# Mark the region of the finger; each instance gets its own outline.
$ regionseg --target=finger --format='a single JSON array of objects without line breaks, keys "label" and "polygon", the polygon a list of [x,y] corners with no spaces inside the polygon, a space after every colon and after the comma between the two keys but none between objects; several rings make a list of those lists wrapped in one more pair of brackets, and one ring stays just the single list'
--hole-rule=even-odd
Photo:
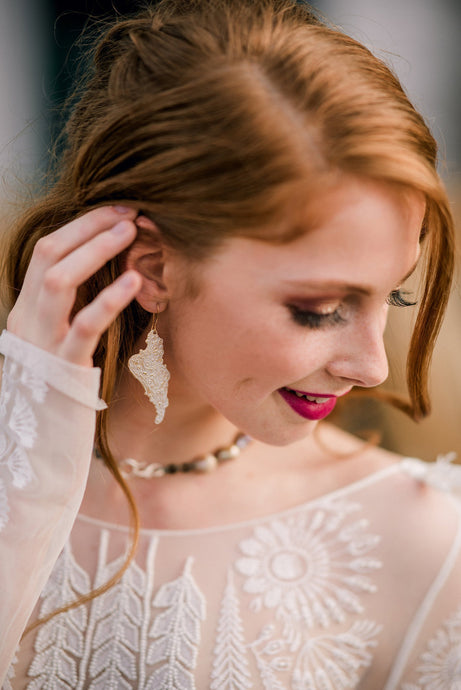
[{"label": "finger", "polygon": [[121,221],[110,230],[103,232],[76,249],[45,272],[43,287],[47,298],[52,298],[58,294],[74,290],[93,275],[111,259],[132,243],[136,236],[137,229],[133,222],[127,221]]},{"label": "finger", "polygon": [[111,206],[113,207],[101,207],[93,210],[77,218],[50,234],[39,239],[35,245],[30,264],[23,285],[23,290],[31,295],[35,295],[45,271],[77,248],[83,245],[97,235],[113,227],[122,220],[134,220],[137,212],[133,209]]},{"label": "finger", "polygon": [[73,363],[92,367],[92,358],[101,336],[119,314],[134,298],[141,288],[142,280],[140,274],[133,270],[124,273],[112,284],[106,288],[87,306],[82,309],[74,318],[67,334],[58,352],[59,356]]},{"label": "finger", "polygon": [[[73,220],[37,242],[39,253],[47,263],[54,263],[101,232],[109,229],[122,220],[134,220],[137,214],[137,210],[126,207],[107,206],[94,209]],[[47,239],[53,240],[48,244]]]},{"label": "finger", "polygon": [[110,259],[131,243],[136,234],[136,227],[131,221],[121,221],[113,230],[104,232],[77,249],[44,273],[42,284],[38,285],[34,295],[23,290],[14,309],[20,313],[20,318],[16,320],[19,330],[16,334],[47,350],[53,350],[67,333],[69,317],[73,308],[78,287]]}]

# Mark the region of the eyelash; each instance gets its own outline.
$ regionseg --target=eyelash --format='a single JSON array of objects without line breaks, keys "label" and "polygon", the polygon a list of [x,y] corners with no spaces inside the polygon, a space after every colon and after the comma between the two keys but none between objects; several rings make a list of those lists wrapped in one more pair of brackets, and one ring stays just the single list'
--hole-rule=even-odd
[{"label": "eyelash", "polygon": [[407,296],[411,296],[411,293],[397,289],[391,292],[385,302],[390,306],[403,307],[415,306],[418,302],[406,299]]},{"label": "eyelash", "polygon": [[341,316],[338,310],[327,314],[325,314],[309,311],[302,310],[294,306],[290,306],[293,320],[298,324],[302,326],[306,326],[312,329],[318,329],[323,327],[343,324],[346,320]]},{"label": "eyelash", "polygon": [[[346,319],[342,317],[338,309],[330,313],[326,314],[303,310],[291,304],[289,307],[293,319],[297,324],[314,329],[331,326],[340,325],[346,322]],[[405,298],[411,293],[397,289],[392,291],[386,299],[386,303],[391,306],[404,307],[414,306],[418,303]]]}]

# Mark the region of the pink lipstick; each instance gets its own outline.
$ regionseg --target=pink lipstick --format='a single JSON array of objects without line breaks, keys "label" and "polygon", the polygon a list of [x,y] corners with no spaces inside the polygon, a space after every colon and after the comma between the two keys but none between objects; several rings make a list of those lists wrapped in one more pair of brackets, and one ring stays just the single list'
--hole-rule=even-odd
[{"label": "pink lipstick", "polygon": [[301,416],[307,419],[316,421],[324,418],[330,414],[336,405],[337,396],[332,395],[308,393],[301,391],[297,391],[286,388],[281,388],[278,392],[293,410]]}]

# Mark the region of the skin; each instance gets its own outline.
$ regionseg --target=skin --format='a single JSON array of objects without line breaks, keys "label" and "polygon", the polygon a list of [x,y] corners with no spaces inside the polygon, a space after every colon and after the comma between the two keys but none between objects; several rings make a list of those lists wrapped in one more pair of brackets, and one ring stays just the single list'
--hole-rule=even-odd
[{"label": "skin", "polygon": [[[72,362],[88,365],[100,333],[135,295],[143,307],[151,312],[160,311],[158,330],[164,341],[166,361],[170,374],[169,403],[164,422],[155,429],[153,409],[139,384],[127,371],[123,372],[111,412],[109,432],[116,458],[133,457],[145,462],[181,462],[230,442],[239,428],[256,439],[242,459],[206,476],[177,475],[157,481],[131,480],[144,526],[168,528],[197,527],[249,518],[293,505],[348,482],[391,460],[383,450],[357,453],[358,443],[332,427],[327,430],[328,444],[339,453],[353,452],[348,463],[319,448],[312,433],[318,423],[302,418],[289,407],[277,391],[284,386],[311,393],[343,395],[354,386],[373,387],[386,380],[387,362],[383,341],[387,311],[386,298],[414,268],[419,255],[419,238],[425,205],[422,197],[384,184],[345,176],[306,208],[303,222],[307,232],[290,244],[279,246],[245,238],[231,238],[200,266],[200,291],[196,298],[184,292],[185,279],[198,268],[164,245],[154,225],[150,246],[135,242],[128,252],[127,272],[68,324],[76,287],[102,264],[130,244],[135,236],[134,212],[119,213],[113,209],[99,209],[57,231],[53,242],[41,241],[36,249],[22,293],[8,321],[8,328],[25,339]],[[93,468],[82,510],[97,517],[119,521],[124,501],[116,485],[107,481],[106,470],[99,464]],[[300,324],[293,320],[292,307],[329,316],[319,329]],[[32,296],[38,295],[35,317]],[[120,233],[109,232],[117,224]]]}]

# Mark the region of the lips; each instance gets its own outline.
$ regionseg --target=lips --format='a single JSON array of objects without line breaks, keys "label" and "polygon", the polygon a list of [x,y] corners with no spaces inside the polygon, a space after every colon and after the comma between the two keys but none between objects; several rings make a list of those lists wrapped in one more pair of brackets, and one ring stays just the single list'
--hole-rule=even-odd
[{"label": "lips", "polygon": [[337,396],[321,394],[301,392],[286,388],[281,388],[278,392],[291,408],[298,414],[304,418],[316,421],[323,419],[331,413],[336,404]]}]

